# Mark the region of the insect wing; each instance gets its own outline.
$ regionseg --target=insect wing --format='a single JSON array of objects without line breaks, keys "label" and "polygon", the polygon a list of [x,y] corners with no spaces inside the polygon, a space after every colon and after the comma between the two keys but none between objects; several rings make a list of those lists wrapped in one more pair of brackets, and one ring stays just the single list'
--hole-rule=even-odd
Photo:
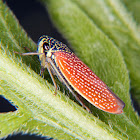
[{"label": "insect wing", "polygon": [[74,53],[70,52],[60,51],[58,51],[54,53],[55,59],[56,64],[62,74],[68,82],[73,88],[76,91],[83,97],[92,104],[98,108],[107,112],[117,114],[121,114],[125,105],[123,101],[119,98],[108,88],[106,84],[102,81],[85,65]]}]

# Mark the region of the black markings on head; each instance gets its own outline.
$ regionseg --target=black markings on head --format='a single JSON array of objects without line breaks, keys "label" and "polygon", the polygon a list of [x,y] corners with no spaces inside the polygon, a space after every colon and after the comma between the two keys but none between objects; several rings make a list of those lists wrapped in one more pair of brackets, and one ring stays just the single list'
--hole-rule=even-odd
[{"label": "black markings on head", "polygon": [[50,48],[49,44],[46,42],[43,43],[43,48],[44,52],[48,51]]}]

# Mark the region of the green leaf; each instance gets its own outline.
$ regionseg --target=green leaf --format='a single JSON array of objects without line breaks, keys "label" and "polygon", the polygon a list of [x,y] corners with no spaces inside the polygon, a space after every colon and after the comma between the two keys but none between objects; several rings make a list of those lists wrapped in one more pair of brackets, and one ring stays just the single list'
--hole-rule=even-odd
[{"label": "green leaf", "polygon": [[[113,44],[111,40],[106,35],[101,32],[96,23],[89,14],[88,12],[96,11],[96,14],[92,13],[93,16],[102,17],[102,20],[100,24],[104,25],[104,20],[107,21],[104,11],[102,14],[101,5],[99,8],[98,3],[102,5],[102,9],[112,9],[111,4],[106,4],[110,2],[99,1],[93,2],[89,0],[87,1],[80,1],[68,0],[70,1],[59,0],[59,2],[52,0],[42,1],[45,3],[48,9],[52,19],[54,23],[58,28],[59,30],[64,36],[71,43],[72,47],[80,58],[107,84],[113,91],[120,96],[126,104],[126,106],[124,110],[126,114],[129,118],[135,125],[139,126],[139,122],[137,119],[137,115],[132,111],[131,102],[129,94],[129,80],[127,70],[121,54],[117,48],[117,46]],[[124,129],[124,123],[126,127],[125,119],[118,118],[120,124]],[[109,121],[109,117],[104,116],[100,115],[101,119],[107,123]],[[111,119],[113,124],[117,119],[113,116]],[[127,37],[121,35],[121,33],[117,35],[122,39]],[[132,138],[137,135],[137,131],[135,135],[131,134]],[[115,8],[117,8],[119,3],[118,1]],[[111,18],[116,18],[113,14]],[[131,127],[130,129],[128,133],[132,131]],[[126,14],[125,11],[121,15]],[[113,25],[117,28],[116,31],[120,29]],[[117,124],[114,124],[114,128],[115,126]],[[129,17],[127,20],[129,21]],[[117,18],[115,21],[117,22]],[[136,36],[138,33],[136,32]],[[138,62],[138,58],[136,62]],[[100,114],[100,112],[97,113]],[[138,50],[138,45],[137,48]]]},{"label": "green leaf", "polygon": [[129,11],[130,14],[133,15],[134,18],[139,25],[140,22],[140,14],[139,16],[140,10],[140,1],[138,0],[132,0],[134,1],[130,0],[123,0],[124,4],[125,2],[126,7]]},{"label": "green leaf", "polygon": [[[22,52],[25,50],[22,48],[26,46],[35,52],[36,48],[36,45],[26,34],[17,21],[11,12],[1,0],[0,1],[0,42],[1,40],[0,49],[0,91],[3,96],[18,106],[18,111],[0,114],[0,137],[3,137],[14,132],[33,133],[44,136],[49,136],[58,139],[129,139],[133,139],[134,137],[139,140],[139,122],[138,117],[133,110],[129,94],[129,81],[127,69],[120,53],[114,44],[98,29],[90,18],[74,3],[68,0],[60,0],[56,2],[55,0],[46,1],[53,19],[63,34],[68,40],[79,57],[112,89],[126,104],[123,114],[119,115],[110,114],[102,111],[92,106],[91,109],[93,114],[89,113],[58,90],[58,94],[54,97],[54,87],[38,75],[39,71],[39,64],[36,57],[22,56],[22,59],[13,53],[13,51],[18,51]],[[30,67],[26,66],[30,64]]]},{"label": "green leaf", "polygon": [[[91,19],[94,24],[102,30],[111,40],[121,52],[125,61],[127,67],[129,72],[131,83],[132,95],[137,101],[140,106],[140,57],[140,35],[138,31],[138,28],[132,18],[126,10],[122,3],[118,0],[117,1],[107,0],[106,1],[100,0],[101,1],[93,0],[87,0],[89,1],[81,0],[74,0],[73,2]],[[131,6],[137,3],[137,7],[139,6],[138,2],[133,0],[133,4],[129,4],[129,6]],[[135,10],[138,9],[136,7]]]}]

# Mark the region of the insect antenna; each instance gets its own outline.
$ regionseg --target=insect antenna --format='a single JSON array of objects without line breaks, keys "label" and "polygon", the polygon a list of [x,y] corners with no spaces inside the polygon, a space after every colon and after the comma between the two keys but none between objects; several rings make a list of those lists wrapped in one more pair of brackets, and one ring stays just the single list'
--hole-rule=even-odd
[{"label": "insect antenna", "polygon": [[24,56],[29,55],[41,55],[45,53],[42,53],[34,52],[22,53],[18,52],[14,52],[14,53],[19,54]]}]

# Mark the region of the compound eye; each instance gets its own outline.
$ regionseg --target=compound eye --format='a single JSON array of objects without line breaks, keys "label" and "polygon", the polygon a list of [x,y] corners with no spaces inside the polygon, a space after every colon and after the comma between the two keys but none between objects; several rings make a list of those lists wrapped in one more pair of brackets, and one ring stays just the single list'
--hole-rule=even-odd
[{"label": "compound eye", "polygon": [[44,52],[49,50],[50,49],[49,44],[45,42],[43,45],[43,48]]}]

